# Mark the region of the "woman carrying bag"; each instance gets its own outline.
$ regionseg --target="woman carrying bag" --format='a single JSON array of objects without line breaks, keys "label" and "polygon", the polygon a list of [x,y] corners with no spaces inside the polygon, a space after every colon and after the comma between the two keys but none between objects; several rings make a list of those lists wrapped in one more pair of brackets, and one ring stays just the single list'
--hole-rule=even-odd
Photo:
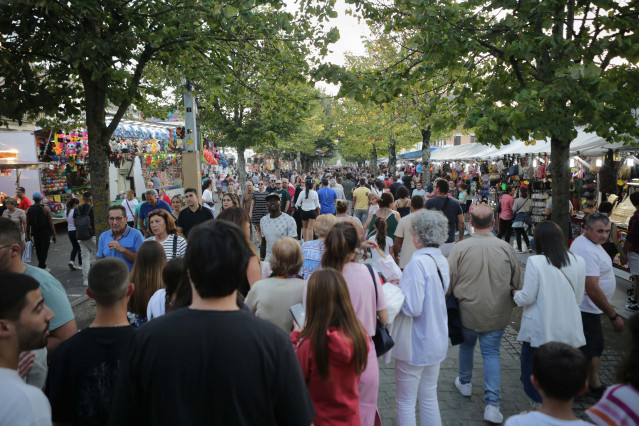
[{"label": "woman carrying bag", "polygon": [[528,252],[532,253],[533,250],[528,237],[528,233],[532,226],[532,219],[530,215],[532,208],[532,199],[528,198],[528,188],[519,188],[520,196],[515,201],[512,210],[515,215],[512,227],[516,232],[516,236],[518,251],[518,253],[523,253],[521,241],[522,241],[522,236],[528,248]]}]

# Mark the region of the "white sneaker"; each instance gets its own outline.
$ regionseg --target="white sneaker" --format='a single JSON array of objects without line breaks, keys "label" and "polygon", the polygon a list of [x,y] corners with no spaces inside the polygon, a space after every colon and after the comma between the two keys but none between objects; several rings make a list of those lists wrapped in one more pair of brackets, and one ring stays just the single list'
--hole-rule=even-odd
[{"label": "white sneaker", "polygon": [[68,265],[70,269],[70,270],[74,271],[72,270],[77,270],[78,268],[74,263],[73,261],[69,261]]},{"label": "white sneaker", "polygon": [[88,287],[88,280],[84,280],[83,282],[83,286]]},{"label": "white sneaker", "polygon": [[461,383],[459,378],[458,376],[455,380],[455,385],[456,387],[460,392],[463,396],[470,397],[472,394],[472,383],[468,383],[464,384]]},{"label": "white sneaker", "polygon": [[484,413],[484,420],[491,423],[499,424],[503,423],[503,416],[500,411],[498,406],[492,405],[486,405]]}]

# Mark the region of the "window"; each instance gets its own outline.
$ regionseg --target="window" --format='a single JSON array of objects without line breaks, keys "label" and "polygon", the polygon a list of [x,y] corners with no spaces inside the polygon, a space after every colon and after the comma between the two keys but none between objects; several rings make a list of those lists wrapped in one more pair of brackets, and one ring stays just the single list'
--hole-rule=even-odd
[{"label": "window", "polygon": [[461,137],[460,135],[458,136],[454,136],[454,145],[460,145],[461,143]]},{"label": "window", "polygon": [[476,136],[472,135],[470,137],[470,143],[475,143],[475,137]]}]

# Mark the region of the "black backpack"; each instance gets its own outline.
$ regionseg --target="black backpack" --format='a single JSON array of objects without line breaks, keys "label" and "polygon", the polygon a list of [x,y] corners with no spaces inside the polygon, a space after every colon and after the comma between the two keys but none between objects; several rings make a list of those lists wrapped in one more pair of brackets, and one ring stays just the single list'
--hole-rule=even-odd
[{"label": "black backpack", "polygon": [[93,209],[93,204],[87,209],[82,209],[78,208],[78,215],[75,219],[76,235],[76,240],[87,240],[92,237],[92,233],[91,220],[90,215]]}]

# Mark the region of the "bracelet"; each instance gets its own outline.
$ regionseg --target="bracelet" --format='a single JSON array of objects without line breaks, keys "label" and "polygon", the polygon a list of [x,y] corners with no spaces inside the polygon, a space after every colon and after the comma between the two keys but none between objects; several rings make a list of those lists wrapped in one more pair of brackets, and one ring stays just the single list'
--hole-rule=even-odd
[{"label": "bracelet", "polygon": [[608,317],[610,321],[614,321],[618,319],[619,318],[619,314],[617,312],[614,317]]}]

